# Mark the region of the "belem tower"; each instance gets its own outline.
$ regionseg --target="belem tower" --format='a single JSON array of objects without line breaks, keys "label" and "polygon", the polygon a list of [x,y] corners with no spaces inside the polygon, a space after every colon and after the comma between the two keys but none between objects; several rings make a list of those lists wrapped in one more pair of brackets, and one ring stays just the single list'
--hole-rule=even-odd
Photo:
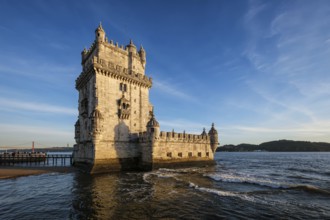
[{"label": "belem tower", "polygon": [[79,92],[79,115],[75,127],[75,141],[73,156],[74,165],[81,167],[92,173],[126,170],[150,170],[154,168],[165,167],[214,164],[214,153],[218,145],[218,135],[213,123],[209,132],[203,131],[200,135],[160,131],[160,126],[155,117],[152,105],[149,101],[149,91],[152,86],[152,78],[145,76],[146,58],[146,52],[141,45],[139,51],[131,40],[127,46],[120,46],[107,38],[101,24],[95,29],[95,41],[88,50],[84,49],[81,54],[82,58],[82,71],[76,81],[76,88]]}]

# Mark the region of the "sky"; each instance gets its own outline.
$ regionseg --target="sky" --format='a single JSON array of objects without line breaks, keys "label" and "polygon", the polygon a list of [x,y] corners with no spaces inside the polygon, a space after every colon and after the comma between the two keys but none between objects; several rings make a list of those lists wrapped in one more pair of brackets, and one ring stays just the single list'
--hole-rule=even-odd
[{"label": "sky", "polygon": [[243,0],[179,0],[100,1],[82,0],[0,0],[0,146],[31,146],[31,142],[35,140],[37,147],[52,146],[72,146],[74,142],[74,124],[78,116],[78,93],[75,89],[75,81],[81,72],[81,52],[85,47],[89,48],[94,40],[94,31],[101,21],[108,39],[126,46],[131,38],[137,47],[142,44],[147,54],[146,75],[153,77],[153,86],[150,91],[150,100],[154,107],[155,115],[163,131],[183,132],[200,134],[204,127],[209,130],[213,121],[218,132],[220,145],[245,143],[258,144],[263,142],[282,139],[325,142],[330,142],[330,1],[286,0],[269,1]]}]

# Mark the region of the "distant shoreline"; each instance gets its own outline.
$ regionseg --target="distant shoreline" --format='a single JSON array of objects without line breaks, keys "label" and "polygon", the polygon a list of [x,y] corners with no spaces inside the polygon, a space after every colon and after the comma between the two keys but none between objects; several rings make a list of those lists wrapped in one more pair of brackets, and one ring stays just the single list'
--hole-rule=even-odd
[{"label": "distant shoreline", "polygon": [[289,140],[279,140],[277,141],[272,141],[263,143],[258,145],[250,144],[229,145],[225,145],[217,148],[217,152],[264,152],[262,151],[271,152],[330,152],[330,143],[320,142],[295,141]]}]

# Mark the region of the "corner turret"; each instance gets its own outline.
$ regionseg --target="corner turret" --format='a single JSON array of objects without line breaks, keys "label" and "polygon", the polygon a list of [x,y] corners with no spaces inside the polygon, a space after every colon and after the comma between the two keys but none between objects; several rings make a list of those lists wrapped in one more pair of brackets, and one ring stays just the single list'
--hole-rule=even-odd
[{"label": "corner turret", "polygon": [[136,47],[134,44],[132,40],[130,40],[130,43],[126,46],[126,50],[129,50],[127,51],[133,54],[136,54],[136,50],[137,52]]},{"label": "corner turret", "polygon": [[101,22],[100,23],[98,27],[95,31],[95,41],[98,42],[104,42],[105,40],[105,32],[102,27]]},{"label": "corner turret", "polygon": [[160,127],[158,121],[155,119],[153,111],[151,111],[151,118],[147,124],[147,132],[151,139],[153,140],[158,138],[160,133]]},{"label": "corner turret", "polygon": [[143,67],[145,68],[146,62],[146,53],[142,45],[141,46],[139,52],[139,53]]},{"label": "corner turret", "polygon": [[210,136],[211,148],[214,154],[214,152],[215,152],[218,145],[218,133],[216,129],[214,127],[214,123],[212,123],[212,126],[208,134]]}]

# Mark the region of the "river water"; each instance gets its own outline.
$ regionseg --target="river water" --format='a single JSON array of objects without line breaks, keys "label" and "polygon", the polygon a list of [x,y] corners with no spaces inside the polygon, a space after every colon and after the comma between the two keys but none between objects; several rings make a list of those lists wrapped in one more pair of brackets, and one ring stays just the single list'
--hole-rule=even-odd
[{"label": "river water", "polygon": [[21,177],[13,179],[0,180],[0,219],[330,219],[330,153],[274,153],[264,152],[232,153],[222,152],[216,154],[216,166],[201,168],[171,169],[161,169],[144,173],[127,172],[114,174],[107,174],[92,176],[78,172],[64,173],[51,173],[34,176]]}]

